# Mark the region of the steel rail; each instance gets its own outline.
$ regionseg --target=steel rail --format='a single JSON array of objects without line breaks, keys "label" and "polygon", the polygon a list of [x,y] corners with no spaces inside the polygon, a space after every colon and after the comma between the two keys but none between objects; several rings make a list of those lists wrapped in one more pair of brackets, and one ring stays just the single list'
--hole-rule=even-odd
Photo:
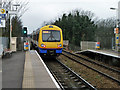
[{"label": "steel rail", "polygon": [[[48,68],[51,73],[57,82],[60,87],[60,90],[65,90],[61,83],[59,81],[56,76],[48,65],[47,66]],[[59,90],[59,89],[58,88],[58,90]]]},{"label": "steel rail", "polygon": [[58,60],[56,59],[58,63],[59,63],[65,68],[68,70],[78,78],[87,86],[90,88],[88,89],[96,90],[97,90],[97,89],[85,80],[72,70],[64,64]]}]

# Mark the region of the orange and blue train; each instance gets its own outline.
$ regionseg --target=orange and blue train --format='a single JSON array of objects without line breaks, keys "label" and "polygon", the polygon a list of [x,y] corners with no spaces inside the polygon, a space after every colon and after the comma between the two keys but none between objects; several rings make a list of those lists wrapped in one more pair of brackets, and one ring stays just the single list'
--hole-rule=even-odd
[{"label": "orange and blue train", "polygon": [[62,29],[55,25],[48,25],[46,26],[45,26],[35,31],[31,34],[32,42],[31,40],[32,46],[33,46],[37,49],[39,53],[45,56],[58,56],[62,53],[63,45],[63,40]]}]

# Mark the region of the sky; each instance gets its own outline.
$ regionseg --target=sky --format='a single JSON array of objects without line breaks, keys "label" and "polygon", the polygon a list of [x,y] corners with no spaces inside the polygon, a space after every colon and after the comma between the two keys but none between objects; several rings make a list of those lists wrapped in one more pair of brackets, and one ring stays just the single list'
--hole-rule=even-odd
[{"label": "sky", "polygon": [[93,17],[98,17],[100,19],[104,19],[112,17],[116,17],[116,12],[117,11],[109,9],[112,7],[117,8],[118,8],[118,3],[120,0],[29,0],[29,4],[27,6],[29,9],[25,12],[21,18],[23,23],[23,26],[27,26],[28,28],[28,33],[32,33],[32,31],[37,29],[37,28],[41,27],[43,22],[47,22],[56,20],[59,17],[64,13],[67,13],[73,10],[77,9],[81,9],[86,11],[90,11],[96,15]]}]

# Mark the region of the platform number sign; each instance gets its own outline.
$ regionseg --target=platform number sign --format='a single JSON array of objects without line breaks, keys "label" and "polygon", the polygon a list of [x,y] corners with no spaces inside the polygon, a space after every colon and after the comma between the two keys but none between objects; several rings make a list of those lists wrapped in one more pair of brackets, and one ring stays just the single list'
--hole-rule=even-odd
[{"label": "platform number sign", "polygon": [[119,44],[119,36],[120,35],[116,34],[116,44]]},{"label": "platform number sign", "polygon": [[4,28],[5,26],[5,24],[6,20],[5,22],[6,14],[6,10],[2,8],[0,8],[0,28]]},{"label": "platform number sign", "polygon": [[4,28],[5,26],[5,20],[2,20],[0,17],[0,28]]}]

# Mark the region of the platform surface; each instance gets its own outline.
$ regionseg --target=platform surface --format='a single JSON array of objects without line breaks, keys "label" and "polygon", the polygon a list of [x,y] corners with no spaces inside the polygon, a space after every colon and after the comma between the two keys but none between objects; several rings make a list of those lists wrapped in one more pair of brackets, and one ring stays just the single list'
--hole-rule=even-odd
[{"label": "platform surface", "polygon": [[24,75],[22,88],[52,88],[56,89],[60,87],[59,86],[56,82],[54,78],[52,76],[48,70],[48,69],[44,63],[42,59],[35,50],[30,50],[32,51],[27,51],[26,54],[25,62],[24,71]]},{"label": "platform surface", "polygon": [[24,68],[25,56],[25,52],[19,51],[20,52],[12,53],[12,56],[10,57],[6,57],[2,59],[2,73],[1,71],[2,75],[2,88],[12,88],[14,89],[12,90],[16,90],[13,88],[18,88],[22,88],[22,84],[23,76]]},{"label": "platform surface", "polygon": [[116,58],[120,58],[120,52],[109,50],[96,50],[86,49],[88,50],[78,51],[74,53],[80,53],[88,51],[95,53],[103,54],[109,56],[115,57]]}]

